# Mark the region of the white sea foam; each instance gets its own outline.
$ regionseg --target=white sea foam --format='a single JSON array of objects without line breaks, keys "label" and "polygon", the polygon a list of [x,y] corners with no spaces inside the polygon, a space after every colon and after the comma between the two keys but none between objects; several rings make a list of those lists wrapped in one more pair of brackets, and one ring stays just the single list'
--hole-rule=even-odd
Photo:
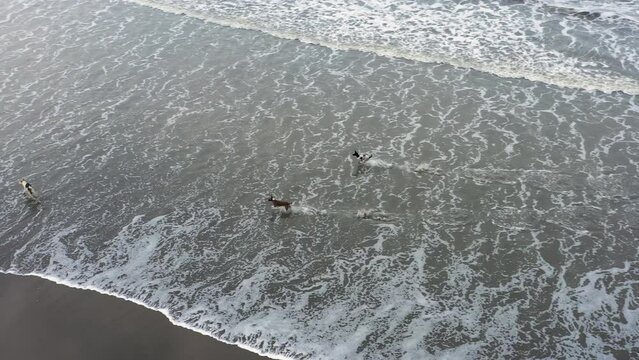
[{"label": "white sea foam", "polygon": [[[579,283],[575,286],[570,286],[564,283],[555,293],[554,301],[558,311],[565,320],[579,325],[571,330],[573,336],[577,335],[580,328],[588,328],[595,332],[600,331],[610,338],[616,340],[620,338],[622,333],[634,333],[634,339],[639,338],[636,330],[639,326],[639,309],[631,304],[637,300],[631,288],[639,284],[629,272],[633,265],[629,262],[625,262],[623,268],[616,268],[593,270],[582,275],[579,279]],[[586,337],[586,346],[589,353],[594,354],[603,353],[605,344],[600,337],[590,335]],[[567,354],[571,354],[571,348],[562,344],[562,350]],[[613,327],[608,324],[613,318],[617,319]],[[617,318],[623,313],[623,319]],[[583,320],[577,319],[583,316]]]},{"label": "white sea foam", "polygon": [[313,207],[301,205],[292,205],[290,209],[291,212],[295,214],[308,215],[313,215],[326,214],[327,212],[328,211],[322,209],[318,209]]},{"label": "white sea foam", "polygon": [[384,160],[374,158],[369,160],[362,164],[362,166],[372,167],[379,168],[388,169],[393,167],[393,164]]},{"label": "white sea foam", "polygon": [[[15,185],[10,191],[0,191],[0,215],[9,225],[0,238],[1,265],[17,272],[42,274],[139,301],[207,334],[283,357],[406,359],[505,357],[584,358],[613,348],[623,353],[637,338],[635,232],[639,210],[636,201],[637,96],[595,94],[510,80],[490,79],[480,73],[326,49],[268,37],[255,32],[207,26],[127,3],[28,0],[3,4],[13,9],[0,25],[0,44],[15,44],[18,51],[0,51],[1,65],[8,75],[2,82],[0,98],[12,115],[0,123],[0,176]],[[559,63],[571,56],[564,52],[554,59],[534,56],[552,49],[529,49],[548,18],[552,19],[561,44],[548,46],[579,46],[581,30],[592,30],[604,24],[571,14],[523,4],[500,8],[494,3],[387,3],[358,3],[335,15],[337,25],[310,22],[342,39],[324,38],[329,46],[375,46],[402,54],[426,43],[401,43],[406,28],[380,34],[380,13],[391,27],[399,23],[441,32],[430,37],[437,51],[439,39],[450,36],[450,53],[463,52],[503,34],[504,23],[525,24],[516,11],[531,11],[531,26],[512,50],[498,56],[505,61],[522,48],[522,73],[544,62]],[[17,198],[16,173],[46,176],[49,197],[39,215]],[[290,216],[273,217],[284,209],[271,209],[255,188],[296,194]],[[360,166],[362,176],[352,176],[356,164],[348,152],[355,140],[360,148],[375,150],[372,166]],[[278,2],[269,13],[258,2],[245,13],[274,17],[246,23],[258,29],[282,19]],[[215,20],[210,8],[221,3],[201,2],[192,15]],[[368,5],[372,22],[347,28],[350,14],[358,18]],[[333,7],[321,1],[308,9],[308,17]],[[618,49],[626,71],[635,49]],[[285,21],[275,30],[297,36]],[[89,22],[76,21],[77,14],[96,14]],[[476,60],[494,50],[479,48]],[[290,2],[293,21],[299,4]],[[236,27],[241,16],[226,19]],[[445,177],[430,176],[440,168]],[[614,28],[615,17],[604,20]]]},{"label": "white sea foam", "polygon": [[[194,1],[176,0],[126,0],[176,14],[181,14],[222,25],[261,31],[279,37],[346,50],[352,49],[419,61],[443,63],[465,68],[470,68],[504,77],[521,78],[562,86],[607,92],[621,91],[631,94],[639,94],[639,81],[636,76],[639,57],[637,42],[638,26],[624,26],[617,29],[615,24],[602,28],[598,22],[584,23],[583,19],[552,13],[533,5],[505,6],[496,1],[458,4],[450,2],[375,1],[354,3],[342,0],[309,1],[305,0],[275,2],[265,1],[243,1],[235,2],[204,0]],[[606,60],[606,56],[595,56],[593,52],[575,48],[563,49],[563,44],[555,49],[542,41],[547,31],[561,32],[561,26],[566,28],[565,36],[571,38],[570,32],[576,26],[588,28],[588,40],[602,53],[614,53],[621,66]],[[605,7],[616,9],[616,4],[609,3]]]},{"label": "white sea foam", "polygon": [[634,2],[630,1],[602,0],[540,0],[540,3],[556,9],[559,11],[564,11],[571,14],[577,14],[582,13],[583,15],[590,14],[596,14],[603,17],[611,17],[613,21],[617,18],[621,18],[636,22],[639,22],[639,9]]}]

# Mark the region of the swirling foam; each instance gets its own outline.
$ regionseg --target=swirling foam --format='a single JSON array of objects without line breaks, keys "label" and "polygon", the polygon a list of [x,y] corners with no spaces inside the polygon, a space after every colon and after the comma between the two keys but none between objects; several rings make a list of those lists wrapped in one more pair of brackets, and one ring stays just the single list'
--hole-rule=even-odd
[{"label": "swirling foam", "polygon": [[[343,0],[252,1],[174,0],[127,0],[138,4],[227,26],[261,31],[282,38],[293,39],[337,49],[373,52],[381,55],[418,61],[443,63],[464,68],[469,68],[509,78],[522,78],[559,86],[606,92],[621,91],[630,94],[639,94],[638,68],[639,56],[639,23],[619,24],[613,21],[589,21],[569,13],[551,11],[542,4],[504,5],[497,1],[459,4],[436,0],[418,3],[409,0],[395,1],[387,0],[355,3]],[[609,3],[606,8],[616,9],[617,4]],[[551,33],[552,41],[547,40]]]}]

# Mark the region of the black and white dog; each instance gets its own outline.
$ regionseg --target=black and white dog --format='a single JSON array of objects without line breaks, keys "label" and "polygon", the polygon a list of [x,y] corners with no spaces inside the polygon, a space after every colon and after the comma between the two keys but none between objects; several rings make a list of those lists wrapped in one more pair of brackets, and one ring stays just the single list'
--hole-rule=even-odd
[{"label": "black and white dog", "polygon": [[23,178],[24,179],[21,179],[19,183],[21,184],[25,191],[25,194],[30,198],[34,200],[37,200],[37,194],[32,185]]},{"label": "black and white dog", "polygon": [[356,151],[351,155],[357,158],[359,162],[359,164],[362,164],[369,160],[374,155],[370,154],[360,154]]}]

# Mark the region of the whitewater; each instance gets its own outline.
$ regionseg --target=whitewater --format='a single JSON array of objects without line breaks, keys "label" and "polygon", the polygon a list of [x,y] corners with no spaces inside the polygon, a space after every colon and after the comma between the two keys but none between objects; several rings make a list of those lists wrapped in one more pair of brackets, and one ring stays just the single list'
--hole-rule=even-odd
[{"label": "whitewater", "polygon": [[[639,176],[639,5],[631,1],[364,1],[62,0],[8,0],[0,5],[0,272],[37,275],[68,286],[90,289],[129,300],[161,312],[176,324],[277,359],[322,359],[633,358],[639,356]],[[24,176],[40,193],[39,204],[23,197],[18,182]],[[293,202],[291,212],[270,207],[269,195]],[[350,155],[356,150],[374,157],[363,165]]]},{"label": "whitewater", "polygon": [[254,1],[127,0],[138,4],[227,26],[261,31],[281,38],[297,40],[343,50],[351,49],[425,62],[438,62],[465,68],[471,68],[504,77],[524,78],[556,85],[608,92],[621,91],[635,95],[639,94],[638,62],[639,34],[639,14],[636,4],[613,1],[596,2],[570,1],[525,2],[521,1],[367,1],[355,2],[334,0],[312,1],[299,0],[281,1]]}]

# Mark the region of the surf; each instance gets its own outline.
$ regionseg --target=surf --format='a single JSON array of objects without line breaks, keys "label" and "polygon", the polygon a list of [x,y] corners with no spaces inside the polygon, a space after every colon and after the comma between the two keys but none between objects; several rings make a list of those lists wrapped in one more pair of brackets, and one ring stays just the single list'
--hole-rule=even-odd
[{"label": "surf", "polygon": [[[279,38],[298,41],[337,50],[367,52],[386,57],[426,63],[444,64],[463,69],[470,69],[503,78],[528,80],[555,86],[608,93],[621,92],[631,95],[639,95],[639,82],[631,73],[638,70],[634,65],[639,56],[636,51],[626,52],[628,59],[622,59],[620,68],[614,69],[612,63],[605,63],[606,57],[585,60],[571,48],[545,49],[545,43],[537,43],[542,38],[544,18],[524,20],[524,12],[493,4],[469,4],[464,8],[459,6],[448,8],[441,4],[388,3],[352,5],[338,1],[327,1],[315,7],[303,1],[290,3],[290,8],[252,2],[248,13],[236,13],[241,5],[232,6],[222,3],[189,3],[177,1],[124,0],[140,5],[222,26],[261,32]],[[557,36],[571,37],[570,32],[577,24],[578,17],[565,17],[570,21],[557,30]],[[613,39],[613,52],[618,48],[632,48],[631,39]],[[603,48],[603,39],[595,39]],[[536,17],[553,15],[548,12]],[[327,21],[337,16],[334,23]],[[635,25],[632,32],[639,32]],[[269,13],[264,18],[260,13]]]}]

